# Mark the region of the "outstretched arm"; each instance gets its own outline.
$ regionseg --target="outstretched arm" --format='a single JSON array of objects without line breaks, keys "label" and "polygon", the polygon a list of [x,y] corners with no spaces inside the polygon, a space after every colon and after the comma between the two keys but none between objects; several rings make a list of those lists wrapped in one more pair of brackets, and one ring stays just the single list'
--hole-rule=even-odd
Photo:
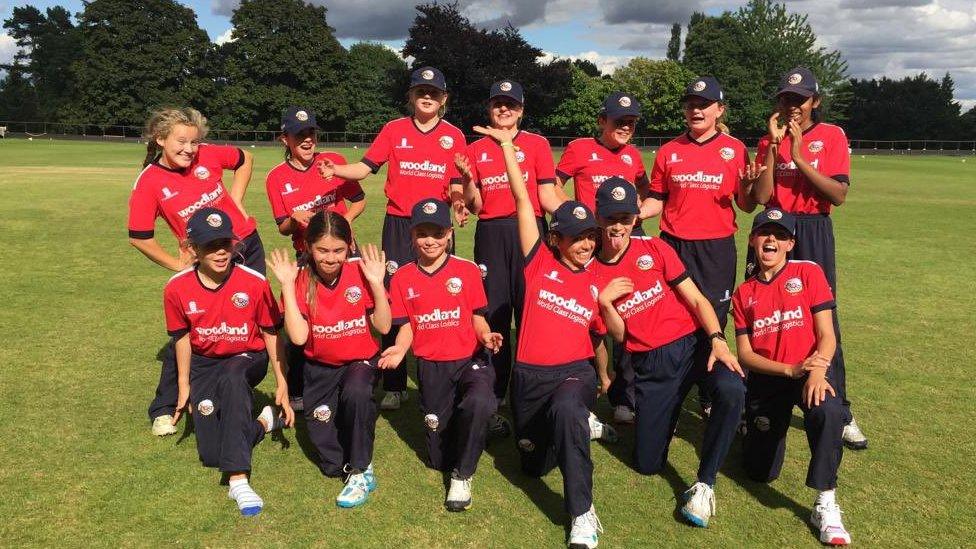
[{"label": "outstretched arm", "polygon": [[505,160],[510,189],[515,200],[518,220],[520,242],[523,255],[527,257],[541,237],[537,225],[534,211],[524,179],[517,160],[515,146],[512,140],[515,134],[515,130],[506,130],[495,128],[475,126],[473,131],[491,137],[500,143]]}]

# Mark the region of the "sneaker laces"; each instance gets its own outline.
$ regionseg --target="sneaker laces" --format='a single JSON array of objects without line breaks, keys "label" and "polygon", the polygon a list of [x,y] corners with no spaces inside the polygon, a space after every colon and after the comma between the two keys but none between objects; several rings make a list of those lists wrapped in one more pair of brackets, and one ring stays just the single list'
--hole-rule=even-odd
[{"label": "sneaker laces", "polygon": [[602,524],[595,512],[595,509],[593,506],[585,513],[574,518],[573,521],[573,528],[580,527],[585,529],[594,530],[599,533],[603,533],[603,529]]},{"label": "sneaker laces", "polygon": [[688,490],[690,494],[689,500],[692,506],[698,508],[706,506],[709,508],[712,515],[716,515],[716,508],[713,489],[705,483],[697,482]]},{"label": "sneaker laces", "polygon": [[821,528],[826,530],[829,529],[837,529],[844,530],[841,517],[843,512],[835,502],[829,503],[818,503],[816,505],[816,510],[821,518]]}]

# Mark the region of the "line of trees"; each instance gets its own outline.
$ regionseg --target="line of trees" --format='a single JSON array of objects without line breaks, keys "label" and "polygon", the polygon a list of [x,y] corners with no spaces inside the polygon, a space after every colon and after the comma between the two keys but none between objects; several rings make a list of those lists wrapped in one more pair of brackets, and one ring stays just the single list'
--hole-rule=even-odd
[{"label": "line of trees", "polygon": [[0,80],[0,119],[85,124],[140,125],[155,106],[188,103],[206,113],[215,127],[227,130],[276,129],[282,109],[293,103],[313,107],[324,131],[376,132],[383,122],[404,113],[409,57],[416,66],[431,64],[443,70],[452,93],[447,118],[464,128],[484,121],[486,92],[493,81],[508,77],[522,82],[526,90],[526,126],[554,135],[592,134],[602,99],[613,90],[627,91],[641,98],[643,114],[638,131],[644,135],[673,135],[685,128],[678,101],[685,85],[699,74],[714,74],[724,85],[728,102],[727,122],[738,135],[762,134],[780,75],[791,67],[804,64],[816,73],[825,92],[822,116],[845,125],[850,136],[869,139],[972,139],[976,132],[976,107],[964,114],[953,98],[953,81],[947,73],[940,83],[923,74],[899,80],[850,80],[842,53],[816,46],[816,36],[806,17],[770,0],[752,0],[744,7],[713,16],[695,12],[686,25],[674,23],[665,59],[636,58],[607,76],[589,61],[561,59],[545,62],[542,50],[528,43],[516,27],[483,30],[464,17],[457,3],[419,5],[404,50],[399,54],[380,44],[363,42],[344,49],[329,26],[326,7],[309,5],[302,0],[243,0],[233,14],[231,40],[220,45],[211,42],[191,9],[174,0],[90,0],[74,18],[66,8],[16,7],[3,25],[20,49]]}]

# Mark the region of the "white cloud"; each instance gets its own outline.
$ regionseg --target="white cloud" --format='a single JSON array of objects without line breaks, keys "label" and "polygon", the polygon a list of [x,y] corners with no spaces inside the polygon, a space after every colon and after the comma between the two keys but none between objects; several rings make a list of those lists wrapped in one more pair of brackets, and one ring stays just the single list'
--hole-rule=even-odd
[{"label": "white cloud", "polygon": [[604,55],[592,50],[573,54],[558,54],[547,51],[543,51],[543,55],[539,61],[543,63],[548,63],[556,59],[583,60],[589,61],[595,64],[603,74],[612,74],[618,68],[627,64],[635,56],[609,55]]},{"label": "white cloud", "polygon": [[8,34],[2,34],[0,37],[0,64],[8,64],[12,62],[17,51],[18,51],[18,47],[14,38]]},{"label": "white cloud", "polygon": [[220,35],[214,40],[217,45],[221,45],[233,41],[232,34],[234,29],[233,27],[228,29]]}]

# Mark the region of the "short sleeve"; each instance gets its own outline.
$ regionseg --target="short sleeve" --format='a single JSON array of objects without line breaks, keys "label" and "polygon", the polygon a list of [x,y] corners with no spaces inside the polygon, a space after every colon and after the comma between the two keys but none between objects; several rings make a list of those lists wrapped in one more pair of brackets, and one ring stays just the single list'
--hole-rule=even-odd
[{"label": "short sleeve", "polygon": [[554,184],[556,177],[554,161],[550,144],[544,137],[540,137],[534,151],[532,151],[535,174],[537,184]]},{"label": "short sleeve", "polygon": [[215,145],[207,144],[206,149],[223,169],[236,170],[244,163],[244,152],[239,148],[231,146],[221,145]]},{"label": "short sleeve", "polygon": [[308,285],[309,280],[305,269],[304,268],[297,278],[295,286],[296,298],[299,313],[308,320],[310,316],[310,310],[307,299]]},{"label": "short sleeve", "polygon": [[276,181],[275,172],[271,171],[267,176],[265,185],[268,198],[271,208],[273,216],[277,224],[282,223],[290,215],[284,203],[282,195]]},{"label": "short sleeve", "polygon": [[391,153],[391,140],[393,131],[391,127],[392,122],[386,124],[376,137],[364,156],[362,161],[370,167],[374,174],[378,171],[380,167],[388,161]]},{"label": "short sleeve", "polygon": [[141,239],[148,239],[154,237],[155,220],[158,215],[158,202],[151,192],[147,183],[141,179],[136,182],[129,200],[129,207],[128,230],[130,238]]},{"label": "short sleeve", "polygon": [[689,275],[685,266],[673,248],[662,240],[658,240],[657,252],[662,263],[662,272],[667,283],[672,287],[678,284],[688,277]]},{"label": "short sleeve", "polygon": [[391,314],[394,325],[401,325],[409,323],[409,314],[407,310],[406,304],[402,294],[402,280],[403,276],[400,273],[404,271],[398,270],[391,279],[389,292],[391,299]]},{"label": "short sleeve", "polygon": [[354,203],[359,202],[365,199],[365,193],[359,181],[351,180],[344,180],[339,189],[340,197]]},{"label": "short sleeve", "polygon": [[639,150],[635,147],[633,147],[633,166],[635,175],[634,180],[635,185],[640,185],[642,180],[647,180],[647,175],[645,166]]},{"label": "short sleeve", "polygon": [[453,184],[460,184],[462,180],[460,173],[454,161],[455,154],[465,155],[467,146],[465,138],[462,132],[458,129],[453,137],[453,145],[449,153],[449,157],[447,161],[447,173],[448,185]]},{"label": "short sleeve", "polygon": [[806,264],[805,274],[807,290],[808,304],[812,312],[817,312],[835,307],[834,297],[821,266],[814,264]]},{"label": "short sleeve", "polygon": [[468,299],[468,305],[474,313],[484,315],[487,310],[488,303],[481,277],[479,268],[474,265],[470,265],[471,269],[466,269],[465,286],[471,290],[465,294]]},{"label": "short sleeve", "polygon": [[275,329],[280,328],[283,322],[282,316],[278,304],[273,295],[270,284],[266,281],[264,281],[261,293],[261,298],[255,311],[255,321],[257,325],[264,329]]},{"label": "short sleeve", "polygon": [[171,337],[180,337],[190,330],[190,323],[183,310],[180,299],[175,290],[171,285],[167,285],[164,291],[163,302],[166,325],[166,330]]},{"label": "short sleeve", "polygon": [[827,148],[824,165],[819,171],[825,175],[839,181],[849,184],[850,166],[850,161],[849,144],[846,135],[841,128],[837,127],[837,131]]},{"label": "short sleeve", "polygon": [[545,255],[550,252],[539,238],[525,258],[523,271],[525,280],[530,281],[538,275],[540,270],[544,268],[543,264],[545,260]]},{"label": "short sleeve", "polygon": [[565,180],[573,178],[577,172],[576,147],[572,141],[564,151],[560,158],[555,170],[557,175],[561,178]]},{"label": "short sleeve", "polygon": [[664,200],[668,192],[668,187],[666,181],[666,167],[665,169],[666,156],[663,150],[659,149],[654,161],[651,174],[649,188],[649,196],[659,200]]},{"label": "short sleeve", "polygon": [[743,304],[741,294],[742,285],[734,291],[732,298],[732,309],[734,326],[736,335],[743,335],[749,333]]},{"label": "short sleeve", "polygon": [[601,314],[598,306],[594,308],[594,312],[589,328],[590,332],[602,337],[606,335],[608,330],[607,329],[606,324]]}]

